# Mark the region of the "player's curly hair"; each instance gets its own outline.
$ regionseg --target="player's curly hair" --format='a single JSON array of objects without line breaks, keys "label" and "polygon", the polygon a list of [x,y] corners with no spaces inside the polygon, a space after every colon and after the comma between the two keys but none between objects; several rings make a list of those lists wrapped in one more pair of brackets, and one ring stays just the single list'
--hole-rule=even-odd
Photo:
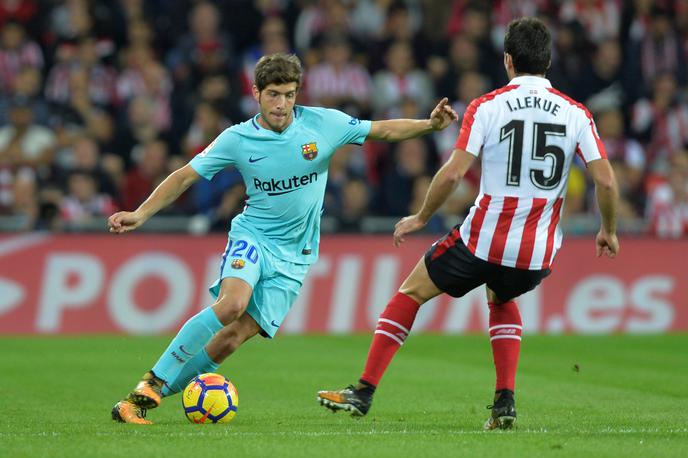
[{"label": "player's curly hair", "polygon": [[299,88],[301,84],[302,74],[302,67],[299,58],[293,54],[276,53],[276,54],[267,55],[260,58],[255,68],[254,75],[255,84],[259,91],[261,91],[270,84],[285,84],[295,82]]},{"label": "player's curly hair", "polygon": [[550,67],[551,59],[551,35],[545,24],[541,20],[531,17],[524,17],[510,22],[504,40],[504,52],[511,55],[516,73],[537,74],[545,74]]}]

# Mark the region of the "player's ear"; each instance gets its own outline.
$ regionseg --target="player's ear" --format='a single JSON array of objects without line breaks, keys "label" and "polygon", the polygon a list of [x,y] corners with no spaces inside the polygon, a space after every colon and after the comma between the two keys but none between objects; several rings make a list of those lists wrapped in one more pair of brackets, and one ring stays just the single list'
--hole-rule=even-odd
[{"label": "player's ear", "polygon": [[507,70],[511,67],[513,66],[512,56],[508,53],[505,52],[504,55],[504,66]]},{"label": "player's ear", "polygon": [[252,85],[252,93],[254,98],[258,103],[260,100],[260,92],[256,85]]}]

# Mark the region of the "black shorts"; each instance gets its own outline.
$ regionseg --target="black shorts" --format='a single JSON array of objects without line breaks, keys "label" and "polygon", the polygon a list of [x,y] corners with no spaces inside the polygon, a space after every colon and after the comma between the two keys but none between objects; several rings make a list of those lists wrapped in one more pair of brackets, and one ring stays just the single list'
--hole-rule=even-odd
[{"label": "black shorts", "polygon": [[424,259],[430,278],[439,289],[453,297],[460,297],[477,287],[486,284],[497,296],[502,301],[507,301],[517,297],[533,289],[546,277],[551,273],[551,269],[537,270],[530,270],[508,267],[488,262],[477,257],[468,249],[460,238],[458,225],[430,248],[426,253]]}]

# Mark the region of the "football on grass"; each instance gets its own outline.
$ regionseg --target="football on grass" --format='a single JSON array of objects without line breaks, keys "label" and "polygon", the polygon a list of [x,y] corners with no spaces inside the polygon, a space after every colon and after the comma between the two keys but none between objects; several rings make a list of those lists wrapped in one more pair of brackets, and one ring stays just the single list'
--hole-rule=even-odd
[{"label": "football on grass", "polygon": [[193,423],[228,423],[235,417],[238,406],[238,394],[234,385],[222,375],[213,373],[206,373],[195,377],[184,390],[182,397],[182,403],[186,417]]}]

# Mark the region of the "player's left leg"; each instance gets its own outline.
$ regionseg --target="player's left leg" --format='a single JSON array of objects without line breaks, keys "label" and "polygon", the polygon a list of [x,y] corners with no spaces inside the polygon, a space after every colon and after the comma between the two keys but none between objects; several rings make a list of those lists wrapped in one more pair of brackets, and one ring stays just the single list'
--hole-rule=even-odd
[{"label": "player's left leg", "polygon": [[522,322],[519,310],[514,298],[533,289],[550,273],[549,269],[538,271],[534,271],[502,267],[495,267],[496,274],[494,279],[487,282],[486,291],[489,308],[489,333],[496,375],[495,395],[493,404],[489,406],[491,414],[484,426],[485,430],[502,429],[511,429],[516,419],[516,413],[514,396],[515,388],[515,381],[521,345]]},{"label": "player's left leg", "polygon": [[245,312],[242,316],[215,334],[206,347],[185,364],[178,376],[170,382],[165,383],[161,394],[166,397],[182,391],[191,380],[196,376],[204,373],[215,372],[223,361],[232,354],[246,341],[259,333],[261,329],[252,317]]},{"label": "player's left leg", "polygon": [[421,259],[402,285],[396,295],[392,298],[379,318],[365,365],[365,368],[356,386],[352,385],[342,390],[332,391],[319,391],[317,397],[320,404],[334,411],[343,410],[350,412],[354,416],[364,416],[368,411],[371,405],[374,392],[379,382],[394,356],[408,336],[420,306],[432,298],[443,292],[431,281],[424,259]]},{"label": "player's left leg", "polygon": [[490,407],[492,413],[483,427],[487,430],[500,429],[508,429],[512,427],[516,417],[514,395],[515,377],[520,353],[522,326],[521,317],[516,302],[512,300],[502,301],[490,288],[486,286],[489,311],[489,328],[490,340],[496,374],[495,398],[493,403]]}]

